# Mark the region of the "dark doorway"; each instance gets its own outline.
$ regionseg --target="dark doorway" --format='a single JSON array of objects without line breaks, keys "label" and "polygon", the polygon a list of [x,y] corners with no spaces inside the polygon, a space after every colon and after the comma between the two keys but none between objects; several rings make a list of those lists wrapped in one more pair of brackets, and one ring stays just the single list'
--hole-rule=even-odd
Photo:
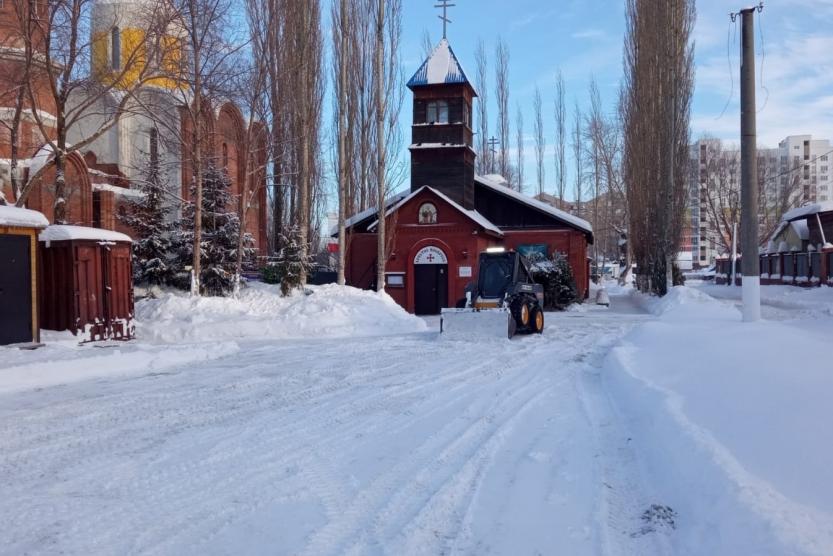
[{"label": "dark doorway", "polygon": [[32,285],[30,249],[30,236],[0,235],[0,290],[0,304],[2,308],[0,320],[0,345],[29,342],[33,341],[32,332]]},{"label": "dark doorway", "polygon": [[415,315],[434,315],[439,314],[441,309],[447,305],[448,283],[448,265],[426,265],[414,265],[415,273],[414,279],[415,287]]}]

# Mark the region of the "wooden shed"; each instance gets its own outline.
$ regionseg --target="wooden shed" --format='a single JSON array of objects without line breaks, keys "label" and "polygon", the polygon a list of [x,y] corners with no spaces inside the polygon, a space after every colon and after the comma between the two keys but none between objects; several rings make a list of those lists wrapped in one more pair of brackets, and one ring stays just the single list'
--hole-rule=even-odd
[{"label": "wooden shed", "polygon": [[47,227],[40,235],[39,257],[42,277],[39,292],[41,311],[41,326],[46,329],[88,334],[90,341],[110,339],[130,339],[133,334],[133,313],[134,309],[131,254],[132,240],[128,235],[108,230],[76,226],[56,225]]},{"label": "wooden shed", "polygon": [[39,342],[39,334],[37,285],[38,281],[37,266],[37,233],[47,226],[48,222],[44,215],[36,211],[9,206],[0,206],[0,277],[0,345],[35,343]]}]

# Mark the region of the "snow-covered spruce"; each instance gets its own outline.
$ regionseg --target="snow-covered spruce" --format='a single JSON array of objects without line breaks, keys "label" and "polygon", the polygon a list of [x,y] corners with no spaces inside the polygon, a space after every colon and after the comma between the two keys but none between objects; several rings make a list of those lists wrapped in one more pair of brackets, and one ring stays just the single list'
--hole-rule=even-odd
[{"label": "snow-covered spruce", "polygon": [[133,257],[133,267],[134,281],[141,285],[158,286],[172,284],[175,271],[175,263],[171,234],[177,223],[172,221],[173,208],[164,196],[168,185],[160,170],[158,160],[151,159],[144,170],[140,183],[141,195],[135,198],[131,197],[127,199],[126,210],[118,214],[119,220],[134,232]]},{"label": "snow-covered spruce", "polygon": [[[231,182],[226,172],[211,165],[206,170],[203,177],[203,195],[201,225],[201,270],[199,282],[205,294],[221,296],[229,294],[234,289],[234,275],[236,264],[240,223],[237,212],[233,209],[234,199],[230,191]],[[183,206],[183,215],[180,229],[174,235],[174,247],[177,253],[177,283],[179,287],[186,288],[190,280],[189,274],[184,270],[192,264],[193,256],[195,205],[194,201],[186,201]],[[243,240],[245,261],[254,255],[253,240],[250,234],[246,233]],[[195,186],[191,185],[191,198],[195,198]]]}]

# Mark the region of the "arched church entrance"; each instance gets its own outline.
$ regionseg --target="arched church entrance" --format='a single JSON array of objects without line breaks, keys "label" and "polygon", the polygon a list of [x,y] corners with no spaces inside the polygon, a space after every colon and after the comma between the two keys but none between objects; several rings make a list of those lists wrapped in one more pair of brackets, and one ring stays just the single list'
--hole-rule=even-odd
[{"label": "arched church entrance", "polygon": [[441,309],[447,305],[448,293],[448,260],[446,255],[440,248],[433,246],[427,246],[417,252],[414,259],[415,315],[435,315],[440,313]]}]

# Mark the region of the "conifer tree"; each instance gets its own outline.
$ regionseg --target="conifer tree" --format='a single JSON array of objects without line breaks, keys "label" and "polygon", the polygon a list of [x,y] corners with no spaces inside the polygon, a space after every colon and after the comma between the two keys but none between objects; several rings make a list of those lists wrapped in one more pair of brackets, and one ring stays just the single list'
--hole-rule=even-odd
[{"label": "conifer tree", "polygon": [[581,303],[571,266],[563,253],[555,252],[550,260],[543,255],[533,254],[530,258],[533,279],[544,286],[545,309],[563,310],[573,303]]},{"label": "conifer tree", "polygon": [[276,282],[280,284],[282,294],[286,296],[294,290],[303,288],[303,279],[308,273],[310,269],[310,261],[306,250],[302,248],[300,230],[295,225],[279,238],[280,249],[277,253],[276,260],[272,265],[272,274]]},{"label": "conifer tree", "polygon": [[158,158],[150,157],[141,179],[139,190],[143,196],[128,201],[125,211],[118,214],[121,222],[133,231],[134,240],[132,253],[134,281],[138,284],[152,286],[171,284],[174,274],[173,247],[171,237],[172,228],[174,224],[171,219],[171,207],[166,204],[165,193],[167,184],[160,170]]},{"label": "conifer tree", "polygon": [[[227,174],[212,165],[207,167],[203,175],[202,189],[201,232],[200,245],[202,262],[199,280],[203,293],[210,295],[223,296],[231,292],[234,286],[234,275],[238,245],[238,235],[241,231],[239,218],[234,203],[239,201],[230,193],[231,182]],[[193,200],[184,203],[182,225],[176,241],[179,251],[180,268],[184,269],[193,258],[193,245],[195,206]],[[253,240],[248,232],[244,237],[244,260],[254,255]],[[181,281],[183,286],[190,281],[183,274]],[[192,198],[196,188],[192,183]]]}]

